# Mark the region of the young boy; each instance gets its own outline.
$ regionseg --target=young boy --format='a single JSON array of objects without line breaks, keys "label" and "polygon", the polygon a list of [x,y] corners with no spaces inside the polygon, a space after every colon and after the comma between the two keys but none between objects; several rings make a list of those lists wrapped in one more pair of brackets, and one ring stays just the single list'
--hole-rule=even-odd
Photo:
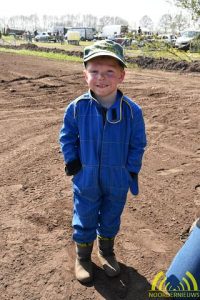
[{"label": "young boy", "polygon": [[94,239],[98,238],[98,255],[101,263],[107,275],[113,277],[119,274],[120,268],[114,253],[114,239],[120,228],[120,219],[126,200],[129,187],[133,195],[138,195],[138,174],[141,168],[142,158],[146,144],[145,128],[141,108],[126,96],[118,89],[118,85],[123,82],[125,75],[124,69],[126,65],[124,60],[123,49],[119,44],[109,40],[96,42],[94,45],[84,48],[84,76],[89,88],[89,91],[70,103],[67,108],[64,117],[64,122],[60,134],[60,141],[66,167],[65,171],[68,176],[72,176],[74,197],[73,238],[76,244],[76,250],[77,256],[75,266],[75,274],[77,279],[82,282],[89,282],[93,278],[91,255]]}]

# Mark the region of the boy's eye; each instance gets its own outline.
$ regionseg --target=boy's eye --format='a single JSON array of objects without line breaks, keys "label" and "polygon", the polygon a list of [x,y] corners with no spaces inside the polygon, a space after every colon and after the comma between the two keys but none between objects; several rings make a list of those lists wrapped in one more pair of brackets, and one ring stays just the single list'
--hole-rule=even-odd
[{"label": "boy's eye", "polygon": [[108,76],[112,76],[114,72],[113,70],[108,70],[107,73]]}]

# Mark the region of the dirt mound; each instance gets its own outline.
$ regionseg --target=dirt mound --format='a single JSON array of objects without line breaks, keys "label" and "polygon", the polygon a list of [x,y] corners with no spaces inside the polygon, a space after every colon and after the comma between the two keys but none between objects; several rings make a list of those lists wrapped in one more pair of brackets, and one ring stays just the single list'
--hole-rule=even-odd
[{"label": "dirt mound", "polygon": [[30,43],[26,43],[28,44],[22,44],[19,46],[17,46],[18,49],[22,49],[33,50],[37,50],[38,48],[38,46],[34,44]]},{"label": "dirt mound", "polygon": [[136,63],[139,67],[143,68],[154,69],[162,70],[175,71],[181,71],[196,72],[200,72],[200,61],[189,62],[185,61],[179,61],[162,58],[157,59],[152,57],[149,57],[139,56],[135,58],[133,58],[127,57],[126,60],[130,63]]}]

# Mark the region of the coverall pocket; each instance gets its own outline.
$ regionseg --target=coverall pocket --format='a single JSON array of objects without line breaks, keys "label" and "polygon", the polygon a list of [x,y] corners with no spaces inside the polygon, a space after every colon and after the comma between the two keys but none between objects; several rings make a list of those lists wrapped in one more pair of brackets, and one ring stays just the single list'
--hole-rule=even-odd
[{"label": "coverall pocket", "polygon": [[95,200],[97,199],[99,195],[98,188],[98,167],[90,166],[84,166],[81,171],[76,174],[72,179],[73,183],[74,192],[75,192],[84,197],[91,200]]}]

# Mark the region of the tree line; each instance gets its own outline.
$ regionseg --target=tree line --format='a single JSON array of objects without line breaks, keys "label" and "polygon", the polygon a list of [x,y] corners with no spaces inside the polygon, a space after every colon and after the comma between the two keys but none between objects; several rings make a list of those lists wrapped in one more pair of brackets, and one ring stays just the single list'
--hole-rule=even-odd
[{"label": "tree line", "polygon": [[[61,16],[43,15],[40,19],[37,14],[33,14],[28,16],[20,15],[13,16],[9,18],[1,17],[0,20],[0,29],[5,28],[8,26],[11,28],[18,28],[32,31],[36,29],[45,31],[57,27],[92,27],[97,29],[97,31],[101,31],[102,27],[106,25],[114,24],[129,25],[128,21],[118,16],[108,16],[106,15],[99,18],[96,16],[89,14],[82,15],[78,14],[68,14]],[[177,6],[189,11],[190,18],[180,13],[174,16],[170,14],[166,14],[162,15],[157,25],[153,21],[147,14],[140,19],[139,24],[142,27],[150,31],[155,30],[160,30],[164,32],[179,32],[184,29],[191,25],[190,23],[192,19],[196,21],[200,20],[200,0],[167,0],[165,1],[173,3]]]},{"label": "tree line", "polygon": [[[191,15],[193,20],[197,20],[196,21],[200,19],[200,0],[172,0],[172,1],[176,6],[180,7],[189,11]],[[170,0],[169,2],[171,2]]]},{"label": "tree line", "polygon": [[[5,18],[0,18],[0,28],[6,28],[7,26],[11,28],[17,28],[32,31],[36,29],[40,31],[46,31],[52,28],[67,27],[92,27],[97,29],[97,31],[101,31],[102,27],[106,25],[116,24],[125,25],[129,25],[128,21],[120,17],[104,16],[99,18],[90,14],[86,15],[75,15],[71,14],[60,16],[44,15],[40,19],[36,14],[28,16],[20,15],[13,16],[7,19]],[[189,26],[190,20],[181,13],[174,16],[170,14],[166,14],[162,15],[157,25],[153,21],[148,15],[143,16],[139,21],[139,25],[141,28],[145,28],[145,30],[153,31],[153,29],[160,30],[164,32],[179,32],[183,30]]]},{"label": "tree line", "polygon": [[124,19],[118,16],[115,17],[111,16],[104,16],[99,18],[93,15],[89,14],[82,15],[78,14],[68,14],[60,16],[52,15],[44,15],[39,18],[37,14],[33,14],[28,16],[20,15],[13,16],[9,18],[0,18],[0,28],[4,28],[8,26],[11,28],[17,28],[34,31],[35,29],[45,31],[57,27],[92,27],[100,30],[103,26],[111,24],[115,24],[128,25],[128,22]]}]

